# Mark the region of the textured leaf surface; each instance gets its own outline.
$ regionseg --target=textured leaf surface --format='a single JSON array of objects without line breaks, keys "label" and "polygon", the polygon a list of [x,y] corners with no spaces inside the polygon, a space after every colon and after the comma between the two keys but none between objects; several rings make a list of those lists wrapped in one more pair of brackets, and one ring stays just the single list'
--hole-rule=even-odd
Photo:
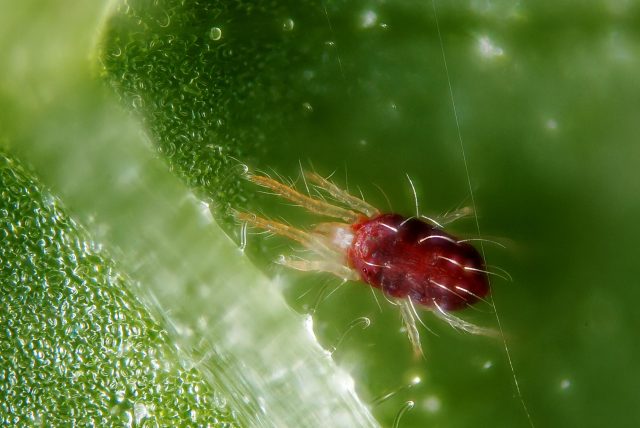
[{"label": "textured leaf surface", "polygon": [[[214,224],[207,208],[156,159],[139,124],[114,104],[113,93],[105,93],[103,84],[91,72],[96,63],[88,62],[102,21],[100,4],[22,2],[3,9],[0,43],[3,67],[0,71],[1,141],[13,155],[33,166],[44,184],[63,200],[73,216],[88,228],[92,240],[104,244],[116,261],[118,272],[125,272],[141,286],[126,288],[152,307],[160,326],[168,331],[168,345],[184,350],[176,355],[176,364],[192,368],[206,384],[204,391],[221,393],[210,398],[217,402],[228,402],[243,426],[325,426],[330,423],[346,426],[376,426],[369,413],[353,393],[353,380],[326,355],[304,324],[305,319],[288,308],[276,286],[257,271]],[[86,376],[81,388],[91,392],[93,378]],[[29,405],[25,402],[7,403],[17,409]],[[71,424],[76,418],[70,417],[64,422]]]},{"label": "textured leaf surface", "polygon": [[0,279],[1,294],[0,323],[4,334],[0,343],[0,419],[3,424],[18,426],[34,425],[57,426],[72,423],[82,425],[199,425],[236,426],[235,419],[223,400],[216,401],[212,389],[172,344],[166,332],[148,310],[130,291],[135,285],[119,272],[111,260],[65,212],[57,200],[14,160],[0,151]]}]

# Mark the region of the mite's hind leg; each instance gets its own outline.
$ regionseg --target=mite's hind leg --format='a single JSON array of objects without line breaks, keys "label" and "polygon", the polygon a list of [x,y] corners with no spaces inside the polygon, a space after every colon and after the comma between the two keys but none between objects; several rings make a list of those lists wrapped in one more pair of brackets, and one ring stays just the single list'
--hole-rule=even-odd
[{"label": "mite's hind leg", "polygon": [[435,308],[433,312],[437,317],[445,321],[452,327],[456,329],[462,330],[471,334],[488,336],[491,337],[499,337],[499,333],[495,330],[478,326],[453,315],[444,310],[434,301]]},{"label": "mite's hind leg", "polygon": [[303,173],[307,179],[311,182],[327,192],[335,199],[345,204],[351,208],[364,214],[368,217],[372,217],[379,214],[379,210],[369,204],[365,201],[350,194],[315,172],[309,172],[307,171]]},{"label": "mite's hind leg", "polygon": [[473,215],[474,211],[472,207],[467,206],[453,211],[448,212],[441,216],[436,217],[437,223],[441,226],[445,226],[462,218],[468,217]]},{"label": "mite's hind leg", "polygon": [[417,357],[422,357],[424,356],[420,340],[420,336],[417,323],[419,319],[412,301],[408,297],[394,300],[400,309],[403,322],[407,332],[408,337],[413,348],[414,354]]},{"label": "mite's hind leg", "polygon": [[313,260],[308,260],[294,259],[286,256],[282,256],[278,259],[277,263],[296,270],[305,271],[310,271],[327,272],[332,274],[343,280],[357,280],[360,278],[355,271],[348,267],[335,261]]},{"label": "mite's hind leg", "polygon": [[340,207],[332,205],[324,201],[312,198],[297,191],[293,188],[268,177],[256,175],[249,175],[248,179],[252,182],[273,191],[280,196],[293,202],[301,206],[311,212],[318,214],[341,219],[349,223],[353,223],[357,220],[359,216],[356,212]]}]

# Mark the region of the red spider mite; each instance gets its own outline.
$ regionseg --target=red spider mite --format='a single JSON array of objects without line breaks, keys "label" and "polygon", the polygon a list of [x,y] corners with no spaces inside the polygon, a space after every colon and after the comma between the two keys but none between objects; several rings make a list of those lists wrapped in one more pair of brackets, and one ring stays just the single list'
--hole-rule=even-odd
[{"label": "red spider mite", "polygon": [[430,219],[426,222],[419,218],[392,213],[383,213],[363,200],[353,196],[316,173],[304,172],[306,180],[324,191],[342,206],[331,204],[324,200],[308,196],[287,185],[266,176],[248,174],[249,181],[274,191],[278,195],[303,207],[314,214],[336,218],[342,222],[324,222],[307,231],[248,213],[236,212],[235,216],[241,222],[297,241],[316,256],[312,261],[282,257],[279,263],[296,270],[328,272],[344,280],[361,281],[381,290],[391,302],[399,306],[408,335],[416,354],[423,354],[416,321],[420,321],[415,305],[431,311],[454,327],[475,334],[493,335],[492,330],[479,327],[452,315],[450,311],[460,310],[481,300],[489,294],[489,283],[483,257],[472,245],[445,232],[441,226],[470,213],[468,208],[450,213],[438,222]]}]

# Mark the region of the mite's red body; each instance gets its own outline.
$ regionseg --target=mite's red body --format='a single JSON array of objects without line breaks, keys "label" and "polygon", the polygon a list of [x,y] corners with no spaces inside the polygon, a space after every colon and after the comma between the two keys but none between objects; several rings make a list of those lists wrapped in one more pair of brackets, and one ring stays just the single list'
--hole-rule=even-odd
[{"label": "mite's red body", "polygon": [[474,247],[465,242],[461,242],[441,229],[415,218],[409,218],[396,214],[381,214],[372,218],[365,219],[352,225],[354,235],[352,243],[347,252],[349,266],[360,274],[361,280],[381,290],[387,295],[396,298],[408,298],[417,303],[432,308],[437,307],[448,311],[461,309],[478,301],[489,293],[489,284],[482,257]]}]

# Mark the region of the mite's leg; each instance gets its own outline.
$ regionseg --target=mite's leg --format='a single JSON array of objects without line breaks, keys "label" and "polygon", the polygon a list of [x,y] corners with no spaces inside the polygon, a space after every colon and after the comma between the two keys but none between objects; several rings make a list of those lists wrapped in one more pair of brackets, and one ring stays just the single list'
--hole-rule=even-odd
[{"label": "mite's leg", "polygon": [[395,303],[399,306],[404,324],[415,355],[419,358],[424,356],[421,345],[417,322],[417,315],[410,299],[408,298],[395,299]]},{"label": "mite's leg", "polygon": [[448,324],[454,328],[462,330],[472,334],[479,335],[494,337],[499,337],[498,332],[492,329],[480,327],[468,322],[449,313],[444,310],[438,305],[434,301],[434,304],[436,309],[432,311],[436,316],[447,322]]},{"label": "mite's leg", "polygon": [[354,223],[359,217],[356,212],[340,207],[332,205],[324,201],[312,198],[297,191],[295,189],[268,177],[253,175],[249,175],[248,179],[254,183],[272,190],[282,197],[300,205],[309,211],[318,214],[341,219],[349,223]]},{"label": "mite's leg", "polygon": [[325,245],[322,240],[312,234],[285,224],[271,220],[266,219],[252,214],[240,212],[235,212],[234,215],[237,220],[258,228],[266,230],[293,240],[301,244],[308,249],[331,259],[335,257],[335,252]]},{"label": "mite's leg", "polygon": [[293,269],[304,271],[320,271],[330,273],[344,280],[358,280],[359,277],[357,273],[343,263],[344,255],[331,249],[327,244],[324,237],[320,236],[300,230],[282,223],[267,219],[248,213],[237,212],[233,214],[240,221],[245,223],[291,239],[301,244],[318,255],[325,259],[312,261],[304,260],[296,260],[282,255],[278,261],[278,263]]},{"label": "mite's leg", "polygon": [[368,217],[372,217],[379,214],[379,210],[366,202],[348,193],[315,172],[307,172],[303,173],[307,179],[319,187],[328,192],[331,196],[355,210],[364,214]]},{"label": "mite's leg", "polygon": [[437,217],[437,221],[440,225],[445,226],[462,218],[471,216],[475,213],[472,207],[467,206],[444,214],[444,215]]},{"label": "mite's leg", "polygon": [[312,271],[327,272],[332,274],[343,280],[358,280],[359,276],[350,268],[336,261],[302,260],[296,260],[286,256],[282,256],[278,259],[277,263],[288,267],[294,269],[302,271]]}]

